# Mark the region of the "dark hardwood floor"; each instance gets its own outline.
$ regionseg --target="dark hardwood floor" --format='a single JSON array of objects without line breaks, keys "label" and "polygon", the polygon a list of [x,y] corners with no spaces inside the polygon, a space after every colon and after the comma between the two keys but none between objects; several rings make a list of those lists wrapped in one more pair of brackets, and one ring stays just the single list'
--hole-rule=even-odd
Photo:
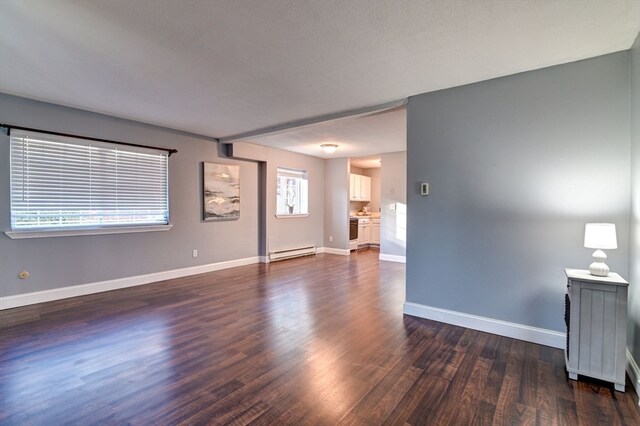
[{"label": "dark hardwood floor", "polygon": [[447,425],[496,424],[502,425],[541,424],[640,425],[637,396],[629,382],[626,393],[615,392],[608,384],[567,380],[561,350],[402,315],[404,292],[404,264],[377,261],[377,251],[370,250],[348,256],[320,255],[265,265],[253,265],[142,286],[0,312],[0,423],[21,425],[98,424],[214,424],[299,425],[378,424]]}]

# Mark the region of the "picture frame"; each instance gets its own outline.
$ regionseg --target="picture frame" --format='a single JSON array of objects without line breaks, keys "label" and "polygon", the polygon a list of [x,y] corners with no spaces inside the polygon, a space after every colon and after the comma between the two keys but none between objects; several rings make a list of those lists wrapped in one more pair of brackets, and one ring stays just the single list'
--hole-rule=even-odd
[{"label": "picture frame", "polygon": [[203,211],[203,221],[219,221],[238,220],[240,217],[240,169],[239,165],[227,164],[219,164],[207,162],[203,162],[203,184],[202,189]]}]

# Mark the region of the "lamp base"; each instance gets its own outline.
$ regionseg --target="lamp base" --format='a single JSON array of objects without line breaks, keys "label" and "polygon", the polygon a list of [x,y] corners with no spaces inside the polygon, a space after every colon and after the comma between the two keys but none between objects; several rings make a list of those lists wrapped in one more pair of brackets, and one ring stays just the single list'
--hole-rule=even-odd
[{"label": "lamp base", "polygon": [[607,257],[605,253],[602,250],[598,249],[592,255],[594,262],[590,264],[589,269],[590,274],[596,276],[605,277],[609,275],[610,270],[608,266],[604,262]]},{"label": "lamp base", "polygon": [[597,276],[604,277],[608,276],[610,271],[609,267],[604,263],[602,262],[593,262],[589,267],[589,271],[591,275]]}]

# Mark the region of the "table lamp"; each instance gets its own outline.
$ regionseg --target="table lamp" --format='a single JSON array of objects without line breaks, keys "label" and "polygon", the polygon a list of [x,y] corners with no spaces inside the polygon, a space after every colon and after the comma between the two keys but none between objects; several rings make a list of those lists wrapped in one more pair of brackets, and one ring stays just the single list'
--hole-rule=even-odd
[{"label": "table lamp", "polygon": [[615,224],[605,223],[587,223],[585,227],[584,247],[596,249],[593,254],[594,261],[589,267],[590,274],[596,276],[609,276],[609,268],[604,262],[607,257],[602,249],[617,249],[617,244]]}]

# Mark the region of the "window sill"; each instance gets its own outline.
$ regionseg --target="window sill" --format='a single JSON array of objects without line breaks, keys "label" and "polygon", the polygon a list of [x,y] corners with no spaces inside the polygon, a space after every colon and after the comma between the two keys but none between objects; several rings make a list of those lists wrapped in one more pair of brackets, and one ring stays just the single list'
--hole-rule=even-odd
[{"label": "window sill", "polygon": [[307,217],[310,215],[308,214],[283,214],[285,215],[279,214],[281,215],[277,214],[274,216],[279,219],[296,218],[300,218]]},{"label": "window sill", "polygon": [[54,237],[76,236],[89,235],[114,234],[146,232],[166,231],[172,228],[173,225],[169,224],[167,225],[151,225],[96,228],[74,229],[44,230],[32,230],[6,231],[5,233],[9,238],[14,239],[41,238]]}]

